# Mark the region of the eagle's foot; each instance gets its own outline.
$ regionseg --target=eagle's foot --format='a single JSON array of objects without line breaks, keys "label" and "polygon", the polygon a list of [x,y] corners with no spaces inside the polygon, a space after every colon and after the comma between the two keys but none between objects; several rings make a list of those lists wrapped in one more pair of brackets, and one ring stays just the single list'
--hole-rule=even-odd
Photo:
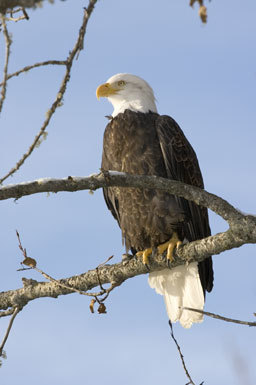
[{"label": "eagle's foot", "polygon": [[170,264],[174,259],[173,255],[174,249],[179,247],[182,243],[178,237],[177,233],[175,232],[174,232],[171,239],[163,244],[162,244],[157,247],[158,251],[158,254],[163,254],[166,250],[167,252],[167,254],[166,256],[168,267]]},{"label": "eagle's foot", "polygon": [[148,264],[149,266],[149,260],[148,256],[152,254],[152,248],[148,248],[142,251],[138,251],[135,256],[142,257],[142,262],[149,270]]}]

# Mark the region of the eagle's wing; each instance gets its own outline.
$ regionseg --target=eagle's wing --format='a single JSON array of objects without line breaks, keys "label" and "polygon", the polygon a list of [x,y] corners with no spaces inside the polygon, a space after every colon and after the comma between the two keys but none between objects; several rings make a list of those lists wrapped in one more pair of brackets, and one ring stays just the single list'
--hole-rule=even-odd
[{"label": "eagle's wing", "polygon": [[[177,123],[171,117],[162,115],[156,120],[156,128],[168,178],[176,180],[202,188],[204,188],[203,180],[197,158],[196,154]],[[188,222],[184,224],[184,229],[185,237],[190,241],[201,239],[210,235],[210,229],[207,209],[197,205],[193,201],[188,201],[180,197],[176,197],[178,204],[185,212],[188,218]],[[213,284],[213,274],[211,257],[210,257],[199,263],[199,269],[200,277],[204,290],[211,291]]]},{"label": "eagle's wing", "polygon": [[[119,207],[118,200],[114,194],[112,189],[107,188],[103,188],[103,192],[104,198],[108,208],[111,212],[113,216],[118,222],[119,226],[120,226]],[[103,168],[103,164],[106,167],[105,163],[103,162],[102,168],[105,170],[107,170],[107,168]]]},{"label": "eagle's wing", "polygon": [[[108,124],[105,131],[104,136],[104,143],[103,148],[101,168],[104,170],[114,170],[119,171],[118,165],[114,165],[113,163],[114,162],[109,159],[111,156],[112,152],[112,148],[115,144],[113,142],[112,136],[107,134],[109,133],[108,132],[111,128],[112,123],[113,125],[113,120],[111,120]],[[111,188],[103,188],[103,193],[106,204],[108,208],[111,212],[113,216],[118,222],[118,223],[120,227],[120,222],[119,205],[118,200],[115,193],[114,194],[115,189]],[[109,139],[105,140],[105,136],[109,137],[107,138]]]}]

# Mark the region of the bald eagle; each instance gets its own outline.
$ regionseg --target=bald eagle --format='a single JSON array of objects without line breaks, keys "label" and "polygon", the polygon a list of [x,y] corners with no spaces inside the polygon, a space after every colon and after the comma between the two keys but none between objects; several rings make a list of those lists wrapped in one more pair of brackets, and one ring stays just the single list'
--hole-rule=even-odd
[{"label": "bald eagle", "polygon": [[[110,121],[105,129],[102,160],[102,169],[141,175],[153,175],[176,180],[199,187],[204,188],[203,180],[196,155],[180,127],[171,117],[158,114],[153,91],[147,82],[135,75],[122,73],[113,76],[97,88],[96,94],[98,99],[104,96],[113,104],[114,110]],[[207,209],[199,206],[192,202],[159,190],[132,188],[109,187],[104,189],[104,197],[108,208],[120,226],[127,251],[131,250],[134,255],[142,256],[143,263],[148,265],[149,261],[148,257],[153,251],[161,254],[166,250],[168,260],[172,260],[174,249],[183,243],[201,239],[210,235],[210,230]],[[210,257],[199,263],[194,262],[171,269],[167,268],[163,270],[149,273],[149,284],[158,293],[164,296],[168,317],[173,322],[179,321],[183,327],[188,328],[195,322],[202,322],[203,316],[198,313],[182,309],[182,307],[188,307],[203,309],[206,289],[209,293],[213,286],[212,258]]]}]

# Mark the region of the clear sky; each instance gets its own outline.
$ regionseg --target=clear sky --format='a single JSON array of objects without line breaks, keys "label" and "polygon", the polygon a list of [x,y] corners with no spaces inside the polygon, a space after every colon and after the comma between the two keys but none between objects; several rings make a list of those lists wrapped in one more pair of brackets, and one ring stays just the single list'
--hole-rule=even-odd
[{"label": "clear sky", "polygon": [[[188,0],[132,0],[126,1],[100,0],[88,25],[84,50],[74,64],[63,106],[58,109],[48,129],[48,137],[7,184],[47,177],[85,176],[97,172],[100,168],[103,131],[107,121],[104,116],[112,113],[112,107],[105,99],[98,102],[95,96],[96,87],[115,73],[128,72],[141,76],[151,84],[157,97],[159,113],[171,115],[179,123],[198,155],[207,190],[222,197],[244,212],[256,214],[255,193],[255,166],[256,118],[255,107],[256,79],[255,20],[256,4],[254,0],[214,0],[207,4],[209,21],[203,26],[195,9],[190,9]],[[75,294],[55,299],[42,299],[31,302],[17,317],[6,347],[8,357],[0,371],[3,385],[30,384],[85,384],[89,383],[151,385],[158,383],[183,384],[187,382],[175,345],[171,339],[163,299],[148,287],[146,275],[127,281],[108,298],[106,315],[90,314],[88,299]],[[57,278],[78,274],[93,268],[113,254],[117,263],[123,252],[120,230],[105,206],[101,190],[91,194],[85,191],[74,193],[43,194],[22,198],[16,203],[11,200],[1,202],[1,264],[0,279],[2,291],[21,287],[21,276],[42,280],[34,271],[17,273],[21,259],[15,232],[17,228],[30,256],[36,258],[40,268]],[[186,331],[176,324],[174,330],[195,383],[252,385],[256,382],[254,329],[206,318],[203,323]],[[34,70],[9,81],[7,98],[0,120],[1,136],[0,177],[8,171],[28,148],[45,118],[45,114],[55,97],[64,68],[48,67]],[[13,39],[10,72],[39,61],[66,58],[75,41],[81,22],[85,1],[57,1],[54,5],[46,3],[42,9],[28,12],[31,20],[9,24]],[[215,284],[213,292],[207,296],[206,310],[235,318],[253,320],[256,290],[255,275],[255,247],[250,245],[214,256]],[[223,220],[210,213],[212,233],[228,228]],[[4,42],[0,36],[0,65],[3,66]],[[1,339],[9,321],[1,319]]]}]

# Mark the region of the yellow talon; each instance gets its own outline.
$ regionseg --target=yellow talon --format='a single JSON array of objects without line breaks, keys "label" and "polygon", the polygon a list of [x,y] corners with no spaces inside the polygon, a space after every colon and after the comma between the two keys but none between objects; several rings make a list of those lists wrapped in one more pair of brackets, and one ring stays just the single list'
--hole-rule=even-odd
[{"label": "yellow talon", "polygon": [[[166,256],[168,263],[168,264],[173,261],[174,257],[173,258],[173,253],[174,249],[179,247],[182,243],[179,239],[177,234],[178,233],[174,232],[171,239],[168,241],[162,244],[157,247],[158,250],[158,254],[163,254],[166,250],[167,252],[167,256]],[[142,261],[144,265],[148,265],[149,263],[149,258],[148,258],[152,253],[152,248],[148,248],[142,251],[138,251],[135,256],[142,257]]]},{"label": "yellow talon", "polygon": [[144,265],[148,265],[149,263],[149,261],[148,257],[151,253],[152,255],[152,248],[148,248],[143,251],[140,251],[136,253],[136,256],[141,257],[142,257],[142,261]]},{"label": "yellow talon", "polygon": [[177,234],[178,233],[174,232],[172,238],[168,241],[163,244],[162,244],[157,247],[158,251],[159,254],[163,254],[163,252],[167,250],[167,259],[168,263],[173,261],[173,252],[176,246],[177,249],[182,243],[179,239]]}]

